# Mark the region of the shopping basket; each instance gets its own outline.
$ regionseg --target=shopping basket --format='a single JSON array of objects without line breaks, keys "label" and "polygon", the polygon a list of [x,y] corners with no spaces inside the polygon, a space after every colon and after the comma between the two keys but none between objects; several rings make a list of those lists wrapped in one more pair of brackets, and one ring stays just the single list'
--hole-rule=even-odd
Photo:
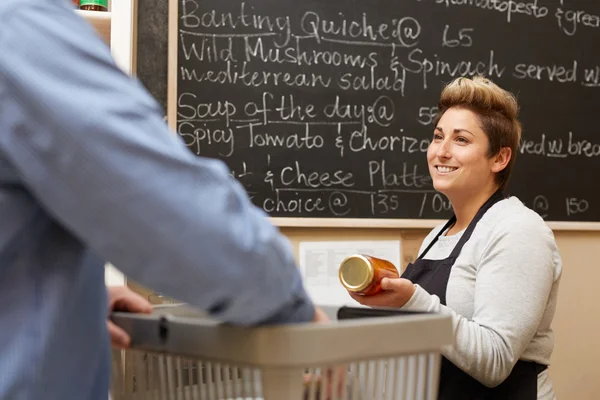
[{"label": "shopping basket", "polygon": [[[126,351],[113,351],[112,400],[256,400],[365,400],[436,399],[442,348],[452,343],[453,333],[450,317],[437,314],[415,314],[334,321],[327,324],[296,324],[260,327],[236,327],[219,323],[184,305],[158,307],[152,315],[113,313],[113,320],[132,336],[132,348]],[[336,309],[326,308],[327,313],[335,317]]]}]

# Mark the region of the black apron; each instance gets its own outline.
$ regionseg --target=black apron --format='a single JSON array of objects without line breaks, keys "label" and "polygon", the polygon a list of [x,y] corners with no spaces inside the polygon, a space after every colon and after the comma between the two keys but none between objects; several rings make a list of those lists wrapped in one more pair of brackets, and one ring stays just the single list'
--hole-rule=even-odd
[{"label": "black apron", "polygon": [[[546,366],[531,362],[519,360],[506,380],[495,388],[488,388],[460,369],[443,356],[441,368],[438,400],[477,400],[481,399],[490,400],[498,399],[523,400],[537,400],[537,375],[546,368]],[[456,222],[455,215],[451,218],[414,263],[409,264],[402,276],[423,287],[428,293],[436,295],[440,298],[441,304],[446,305],[446,289],[451,270],[464,245],[470,237],[476,225],[488,209],[504,198],[503,193],[499,190],[482,206],[469,225],[448,258],[440,260],[428,260],[422,258],[437,241],[444,232]]]}]

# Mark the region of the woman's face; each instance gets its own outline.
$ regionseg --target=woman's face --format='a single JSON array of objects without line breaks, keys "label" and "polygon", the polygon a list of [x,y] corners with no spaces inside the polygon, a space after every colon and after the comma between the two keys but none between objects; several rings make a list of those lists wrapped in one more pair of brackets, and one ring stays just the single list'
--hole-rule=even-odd
[{"label": "woman's face", "polygon": [[433,134],[433,139],[428,149],[427,156],[430,174],[432,178],[434,188],[445,195],[451,200],[459,197],[474,196],[484,190],[488,190],[495,186],[495,157],[488,158],[489,139],[480,127],[476,114],[469,110],[460,108],[450,108],[443,115],[437,125]]}]

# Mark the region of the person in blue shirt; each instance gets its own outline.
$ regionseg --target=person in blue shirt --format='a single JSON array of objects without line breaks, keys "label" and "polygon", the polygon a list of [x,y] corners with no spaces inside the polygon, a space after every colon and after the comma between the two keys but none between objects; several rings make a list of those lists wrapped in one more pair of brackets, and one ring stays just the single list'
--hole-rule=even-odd
[{"label": "person in blue shirt", "polygon": [[0,399],[106,400],[109,385],[110,367],[109,336],[106,326],[107,294],[104,282],[104,265],[107,261],[141,284],[201,308],[222,321],[245,325],[309,321],[327,319],[308,298],[287,241],[268,220],[266,214],[251,204],[245,191],[220,161],[195,157],[165,125],[159,106],[138,82],[117,69],[108,49],[86,21],[73,12],[68,0],[1,0],[0,11]]}]

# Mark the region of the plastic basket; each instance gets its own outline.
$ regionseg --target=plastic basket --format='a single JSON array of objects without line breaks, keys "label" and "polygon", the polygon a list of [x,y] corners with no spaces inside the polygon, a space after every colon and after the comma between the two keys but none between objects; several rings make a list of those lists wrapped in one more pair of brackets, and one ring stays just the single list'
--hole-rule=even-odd
[{"label": "plastic basket", "polygon": [[[299,324],[249,328],[228,326],[209,319],[188,307],[180,305],[160,308],[152,316],[120,313],[113,314],[113,320],[132,336],[132,349],[125,351],[114,351],[113,356],[113,376],[111,394],[113,400],[169,399],[178,400],[251,400],[307,400],[436,399],[442,347],[451,344],[453,336],[450,317],[436,314],[423,314],[334,321],[329,324]],[[334,314],[336,310],[327,309],[328,314]]]}]

